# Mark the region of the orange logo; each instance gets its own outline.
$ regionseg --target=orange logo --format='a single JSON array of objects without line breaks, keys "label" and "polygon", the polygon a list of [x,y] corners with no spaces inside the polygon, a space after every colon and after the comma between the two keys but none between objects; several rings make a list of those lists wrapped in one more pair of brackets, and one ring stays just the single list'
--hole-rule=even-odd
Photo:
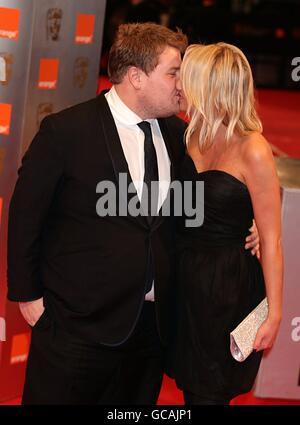
[{"label": "orange logo", "polygon": [[39,77],[38,88],[41,89],[52,90],[56,89],[58,77],[59,60],[57,59],[41,59],[40,62]]},{"label": "orange logo", "polygon": [[19,34],[20,9],[16,9],[6,8],[0,7],[0,37],[12,39],[17,41]]},{"label": "orange logo", "polygon": [[18,334],[13,336],[12,341],[10,364],[14,364],[24,362],[27,360],[29,350],[30,338],[30,333],[21,333],[23,334]]},{"label": "orange logo", "polygon": [[77,19],[75,41],[78,44],[89,44],[93,42],[94,29],[95,21],[95,15],[91,15],[81,14],[77,16]]},{"label": "orange logo", "polygon": [[0,134],[9,135],[10,131],[10,125],[11,117],[12,105],[10,104],[6,104],[0,103]]}]

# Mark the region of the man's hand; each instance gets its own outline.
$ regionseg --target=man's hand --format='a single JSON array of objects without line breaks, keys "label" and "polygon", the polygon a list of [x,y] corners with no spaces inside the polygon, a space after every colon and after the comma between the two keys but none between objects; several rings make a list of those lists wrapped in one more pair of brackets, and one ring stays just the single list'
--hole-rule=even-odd
[{"label": "man's hand", "polygon": [[260,252],[259,247],[260,249],[259,242],[259,236],[255,221],[253,219],[253,223],[252,227],[248,230],[252,233],[250,235],[246,237],[246,242],[245,249],[251,249],[251,251],[252,255],[256,255],[259,260],[260,256]]},{"label": "man's hand", "polygon": [[34,326],[41,316],[45,310],[43,302],[43,297],[41,298],[33,301],[27,302],[21,302],[20,301],[19,306],[21,313],[25,320],[30,326]]}]

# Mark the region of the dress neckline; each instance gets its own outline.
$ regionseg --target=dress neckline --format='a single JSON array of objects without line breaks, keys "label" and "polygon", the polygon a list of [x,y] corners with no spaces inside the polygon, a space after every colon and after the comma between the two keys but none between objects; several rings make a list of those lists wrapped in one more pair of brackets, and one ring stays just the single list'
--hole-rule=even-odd
[{"label": "dress neckline", "polygon": [[193,160],[189,154],[187,152],[186,155],[189,159],[193,165],[193,167],[197,175],[212,173],[220,173],[225,175],[231,178],[242,185],[243,186],[248,190],[247,185],[239,179],[226,171],[218,169],[210,169],[198,172],[198,171]]}]

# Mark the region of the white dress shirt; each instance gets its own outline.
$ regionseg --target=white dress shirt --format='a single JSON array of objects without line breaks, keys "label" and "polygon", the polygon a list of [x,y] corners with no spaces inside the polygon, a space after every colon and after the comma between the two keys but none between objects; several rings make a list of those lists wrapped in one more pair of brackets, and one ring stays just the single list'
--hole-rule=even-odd
[{"label": "white dress shirt", "polygon": [[[123,150],[128,166],[132,181],[135,186],[139,200],[141,200],[145,169],[144,168],[144,133],[137,124],[143,121],[141,118],[125,105],[118,95],[113,86],[105,96],[109,106],[115,122]],[[158,123],[157,119],[150,119],[146,120],[150,123],[154,146],[156,151],[158,166],[159,184],[158,207],[158,212],[167,196],[171,179],[170,170],[170,160],[168,154]],[[150,301],[154,301],[154,284],[151,291],[147,293],[145,299]]]}]

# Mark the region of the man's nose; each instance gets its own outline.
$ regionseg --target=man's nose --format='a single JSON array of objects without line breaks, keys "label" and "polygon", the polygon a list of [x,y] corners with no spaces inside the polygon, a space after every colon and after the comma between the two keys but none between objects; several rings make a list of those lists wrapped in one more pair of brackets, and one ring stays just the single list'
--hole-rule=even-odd
[{"label": "man's nose", "polygon": [[182,90],[182,86],[180,78],[178,77],[176,82],[176,86],[177,90],[181,91]]}]

